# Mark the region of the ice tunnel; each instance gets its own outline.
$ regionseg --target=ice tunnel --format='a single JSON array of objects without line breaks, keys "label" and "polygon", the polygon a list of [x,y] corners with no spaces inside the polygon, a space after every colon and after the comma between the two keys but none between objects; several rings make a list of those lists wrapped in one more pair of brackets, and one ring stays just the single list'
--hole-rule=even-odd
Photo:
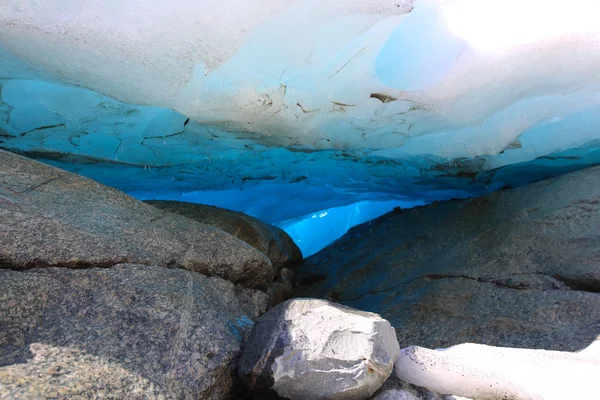
[{"label": "ice tunnel", "polygon": [[214,205],[242,211],[287,229],[308,255],[317,251],[352,227],[397,207],[408,207],[444,199],[475,196],[596,164],[600,161],[600,26],[597,22],[600,4],[593,0],[506,0],[334,0],[320,3],[310,0],[255,0],[151,1],[59,0],[49,3],[30,0],[0,0],[0,148],[27,155],[93,178],[142,199],[175,199]]}]

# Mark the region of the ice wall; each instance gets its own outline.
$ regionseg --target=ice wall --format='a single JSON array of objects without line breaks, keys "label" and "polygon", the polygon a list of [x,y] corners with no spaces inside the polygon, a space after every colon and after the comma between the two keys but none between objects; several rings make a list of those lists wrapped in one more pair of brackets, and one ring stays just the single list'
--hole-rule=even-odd
[{"label": "ice wall", "polygon": [[304,257],[308,257],[318,252],[348,232],[352,227],[372,220],[391,211],[396,207],[409,208],[424,204],[424,201],[387,201],[383,202],[363,201],[346,206],[331,208],[290,220],[277,223],[277,226],[285,230],[299,247]]},{"label": "ice wall", "polygon": [[[512,0],[504,1],[456,0],[419,0],[412,11],[412,1],[366,0],[338,0],[317,3],[311,0],[265,1],[218,0],[160,2],[135,0],[108,2],[101,0],[41,2],[29,0],[1,0],[0,46],[62,81],[86,87],[125,102],[171,108],[199,122],[221,126],[224,130],[260,133],[259,143],[341,149],[358,148],[379,149],[382,156],[394,158],[427,154],[448,158],[490,155],[522,146],[518,154],[496,163],[512,163],[584,143],[594,134],[581,127],[589,122],[597,123],[599,102],[600,26],[595,19],[600,7],[595,0],[573,0],[567,6],[560,0]],[[519,140],[526,132],[528,141]]]},{"label": "ice wall", "polygon": [[59,0],[48,2],[29,0],[0,0],[0,147],[46,157],[143,198],[178,198],[231,207],[276,223],[359,202],[427,202],[444,198],[469,196],[599,162],[600,115],[600,24],[596,23],[600,4],[594,0],[442,0],[334,0],[322,3],[311,0],[174,0],[166,3],[155,0]]}]

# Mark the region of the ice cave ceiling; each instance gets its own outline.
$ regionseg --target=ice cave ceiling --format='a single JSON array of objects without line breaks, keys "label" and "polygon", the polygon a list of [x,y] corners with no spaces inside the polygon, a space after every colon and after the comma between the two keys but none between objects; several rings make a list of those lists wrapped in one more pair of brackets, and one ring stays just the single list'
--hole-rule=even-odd
[{"label": "ice cave ceiling", "polygon": [[0,0],[0,147],[30,155],[92,177],[139,197],[190,200],[241,210],[275,223],[326,209],[358,203],[411,205],[442,199],[474,195],[598,163],[600,131],[600,3],[594,0],[475,0],[171,0],[58,0],[51,2],[28,0]]}]

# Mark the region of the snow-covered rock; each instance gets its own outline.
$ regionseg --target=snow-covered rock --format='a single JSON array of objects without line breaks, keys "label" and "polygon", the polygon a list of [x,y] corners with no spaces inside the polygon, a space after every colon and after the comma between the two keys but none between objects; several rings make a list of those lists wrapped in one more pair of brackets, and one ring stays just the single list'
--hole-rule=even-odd
[{"label": "snow-covered rock", "polygon": [[332,398],[339,399],[366,399],[379,389],[392,372],[394,361],[400,349],[393,329],[389,323],[376,314],[360,311],[321,300],[309,299],[294,299],[281,304],[260,318],[245,345],[238,367],[239,374],[250,390],[257,394],[276,393],[282,397],[303,400]]},{"label": "snow-covered rock", "polygon": [[598,397],[597,379],[600,374],[600,341],[597,340],[586,349],[574,353],[554,351],[496,347],[469,343],[458,345],[445,349],[432,350],[420,347],[410,347],[402,350],[396,363],[395,372],[398,378],[440,393],[448,393],[478,399],[508,398],[518,400],[541,400],[590,399]]}]

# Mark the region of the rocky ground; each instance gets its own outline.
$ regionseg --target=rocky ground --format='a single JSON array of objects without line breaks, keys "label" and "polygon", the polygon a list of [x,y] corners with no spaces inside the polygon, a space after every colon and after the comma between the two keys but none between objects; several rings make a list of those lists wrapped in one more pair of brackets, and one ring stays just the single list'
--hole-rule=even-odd
[{"label": "rocky ground", "polygon": [[[176,202],[143,202],[82,177],[0,150],[0,399],[81,398],[148,399],[304,399],[449,400],[457,397],[535,399],[594,398],[588,384],[600,376],[600,282],[600,167],[475,199],[446,202],[407,211],[396,211],[356,228],[318,254],[305,260],[285,232],[248,216],[216,208]],[[296,299],[289,300],[294,279]],[[445,351],[426,349],[453,346]]]},{"label": "rocky ground", "polygon": [[600,333],[600,178],[600,166],[475,199],[445,202],[408,210],[397,210],[353,229],[342,238],[316,255],[305,260],[296,268],[299,284],[295,296],[324,298],[363,310],[379,313],[394,325],[401,346],[445,347],[467,342],[501,346],[577,351],[588,346]]},{"label": "rocky ground", "polygon": [[[299,250],[284,232],[243,215],[236,216],[227,210],[212,209],[205,223],[183,216],[186,207],[195,209],[195,205],[182,204],[172,213],[138,201],[120,192],[88,179],[0,150],[0,398],[230,398],[235,388],[237,359],[256,319],[273,302],[264,291],[283,301],[287,296],[278,289],[287,276],[287,285],[291,287],[290,276],[280,272],[288,261],[302,259]],[[240,225],[238,235],[226,233]],[[168,209],[172,204],[156,204]]]}]

